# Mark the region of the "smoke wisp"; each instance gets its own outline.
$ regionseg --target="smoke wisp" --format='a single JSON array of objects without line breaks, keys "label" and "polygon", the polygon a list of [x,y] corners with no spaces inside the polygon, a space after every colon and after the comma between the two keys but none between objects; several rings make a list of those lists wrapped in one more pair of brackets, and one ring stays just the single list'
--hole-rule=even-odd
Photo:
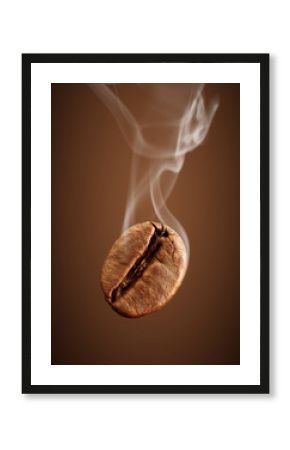
[{"label": "smoke wisp", "polygon": [[[98,97],[107,107],[115,119],[132,153],[131,169],[127,201],[123,223],[123,231],[135,223],[136,211],[140,202],[149,196],[157,219],[162,223],[169,226],[179,233],[183,240],[187,251],[187,260],[189,259],[190,251],[189,239],[184,228],[167,206],[166,203],[174,187],[185,160],[186,154],[192,151],[202,144],[207,134],[218,106],[218,102],[214,101],[206,108],[203,92],[204,84],[133,84],[135,92],[141,100],[133,112],[129,101],[122,101],[117,85],[95,84],[88,84]],[[144,172],[144,161],[147,169]]]}]

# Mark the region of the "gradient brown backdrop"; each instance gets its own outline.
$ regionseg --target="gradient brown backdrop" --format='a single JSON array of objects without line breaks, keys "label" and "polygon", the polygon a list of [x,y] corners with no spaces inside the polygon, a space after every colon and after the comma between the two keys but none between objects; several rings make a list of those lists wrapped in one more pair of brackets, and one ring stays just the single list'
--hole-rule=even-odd
[{"label": "gradient brown backdrop", "polygon": [[[112,116],[86,84],[52,84],[52,356],[52,364],[240,364],[240,358],[240,186],[240,142],[239,127],[240,95],[239,84],[211,84],[204,87],[206,100],[218,96],[220,105],[206,139],[202,146],[187,155],[184,166],[168,204],[188,232],[191,248],[191,259],[185,279],[175,298],[161,311],[140,319],[130,320],[117,315],[104,300],[99,283],[100,270],[109,249],[121,231],[127,193],[131,152]],[[130,84],[123,87],[130,95]],[[155,217],[144,217],[140,219],[149,220]]]}]

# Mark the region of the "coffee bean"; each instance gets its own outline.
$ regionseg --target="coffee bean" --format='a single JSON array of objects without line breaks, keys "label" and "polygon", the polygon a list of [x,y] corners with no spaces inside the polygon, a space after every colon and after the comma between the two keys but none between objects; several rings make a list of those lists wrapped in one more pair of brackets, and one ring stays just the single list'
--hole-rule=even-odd
[{"label": "coffee bean", "polygon": [[106,299],[113,309],[123,316],[134,318],[143,316],[158,310],[165,306],[177,291],[184,277],[186,269],[186,251],[183,241],[173,229],[155,222],[148,221],[131,227],[122,234],[114,243],[104,263],[101,274],[101,285]]}]

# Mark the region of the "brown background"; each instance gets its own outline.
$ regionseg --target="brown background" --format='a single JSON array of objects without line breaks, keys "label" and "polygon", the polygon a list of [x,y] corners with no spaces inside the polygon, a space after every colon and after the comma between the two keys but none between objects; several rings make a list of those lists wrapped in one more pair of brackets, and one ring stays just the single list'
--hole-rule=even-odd
[{"label": "brown background", "polygon": [[[207,84],[204,91],[207,99],[218,96],[220,104],[207,138],[201,147],[188,154],[174,190],[167,204],[187,230],[191,247],[191,259],[185,279],[175,298],[161,311],[140,319],[130,320],[117,315],[105,302],[99,284],[100,270],[108,251],[121,230],[127,194],[131,152],[112,116],[86,84],[52,84],[52,364],[240,364],[240,295],[239,254],[240,239],[239,219],[240,209],[239,121],[240,97],[238,84]],[[143,217],[144,221],[155,217]]]}]

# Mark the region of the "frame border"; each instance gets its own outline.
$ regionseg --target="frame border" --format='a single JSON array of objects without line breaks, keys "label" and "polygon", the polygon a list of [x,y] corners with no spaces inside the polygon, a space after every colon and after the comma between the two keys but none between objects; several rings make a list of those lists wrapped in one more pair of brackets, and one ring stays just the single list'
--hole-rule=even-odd
[{"label": "frame border", "polygon": [[[49,394],[214,394],[248,394],[269,393],[269,231],[269,93],[269,54],[245,53],[235,54],[231,53],[219,54],[93,54],[38,54],[22,54],[22,393]],[[260,69],[260,385],[255,385],[31,385],[31,378],[31,63],[153,63],[260,63]]]}]

